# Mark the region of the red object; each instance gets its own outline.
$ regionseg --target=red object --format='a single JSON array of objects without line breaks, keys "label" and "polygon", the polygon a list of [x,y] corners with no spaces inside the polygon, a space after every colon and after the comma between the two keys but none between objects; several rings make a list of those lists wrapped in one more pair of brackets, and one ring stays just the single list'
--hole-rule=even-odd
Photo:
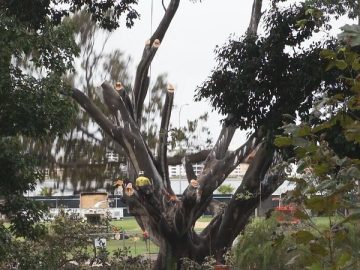
[{"label": "red object", "polygon": [[297,224],[300,223],[300,219],[294,217],[294,214],[297,209],[295,205],[282,205],[284,206],[279,206],[275,208],[275,211],[279,213],[279,215],[277,215],[277,221],[281,223]]},{"label": "red object", "polygon": [[143,233],[143,237],[144,241],[148,240],[149,238],[149,233],[145,230]]}]

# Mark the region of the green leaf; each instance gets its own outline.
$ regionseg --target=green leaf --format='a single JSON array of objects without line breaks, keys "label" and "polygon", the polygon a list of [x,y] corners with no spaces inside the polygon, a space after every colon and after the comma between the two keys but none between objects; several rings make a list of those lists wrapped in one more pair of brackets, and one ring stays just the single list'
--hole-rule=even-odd
[{"label": "green leaf", "polygon": [[359,58],[355,58],[353,62],[352,63],[352,69],[356,71],[358,71],[360,68],[360,63],[359,59],[360,60]]},{"label": "green leaf", "polygon": [[332,61],[326,66],[325,71],[328,71],[335,67],[336,65],[335,61]]},{"label": "green leaf", "polygon": [[325,59],[334,59],[336,58],[336,54],[335,52],[331,50],[325,49],[326,50],[322,50],[320,53],[320,56]]},{"label": "green leaf", "polygon": [[297,173],[302,173],[308,166],[308,164],[306,162],[300,161],[297,168]]},{"label": "green leaf", "polygon": [[285,265],[287,266],[292,265],[296,263],[297,259],[300,255],[301,254],[298,254],[296,255],[289,260]]},{"label": "green leaf", "polygon": [[288,119],[293,120],[295,121],[296,119],[296,117],[292,115],[288,114],[283,114],[283,117]]},{"label": "green leaf", "polygon": [[328,251],[321,245],[317,243],[310,243],[310,251],[314,254],[316,254],[322,256],[326,256],[328,253]]},{"label": "green leaf", "polygon": [[283,147],[288,146],[292,144],[292,138],[283,136],[277,136],[275,140],[275,145],[279,147]]},{"label": "green leaf", "polygon": [[340,222],[335,225],[336,226],[338,226],[345,223],[356,220],[360,220],[360,213],[354,213],[352,214],[351,214],[344,219]]},{"label": "green leaf", "polygon": [[348,105],[349,109],[354,110],[360,110],[360,96],[355,97],[357,96],[353,97],[349,100]]},{"label": "green leaf", "polygon": [[345,266],[346,263],[351,259],[351,255],[348,252],[344,251],[341,255],[337,262],[338,266],[342,267]]},{"label": "green leaf", "polygon": [[318,185],[317,184],[316,190],[319,191],[323,191],[336,186],[336,181],[332,179],[323,181]]},{"label": "green leaf", "polygon": [[323,270],[323,269],[320,263],[316,262],[317,263],[314,263],[307,269],[312,270]]},{"label": "green leaf", "polygon": [[303,29],[308,21],[307,19],[303,19],[298,21],[297,21],[295,26],[299,28]]},{"label": "green leaf", "polygon": [[297,135],[301,137],[303,137],[311,134],[311,130],[310,126],[306,125],[302,125],[297,131]]},{"label": "green leaf", "polygon": [[306,220],[310,219],[309,215],[305,212],[298,209],[297,209],[293,215],[294,217],[302,220]]},{"label": "green leaf", "polygon": [[326,207],[326,203],[324,198],[319,196],[314,196],[305,200],[305,203],[306,207],[312,210],[319,211],[323,211]]},{"label": "green leaf", "polygon": [[293,138],[293,145],[301,147],[305,147],[304,148],[308,146],[310,142],[307,140],[301,137],[297,137]]},{"label": "green leaf", "polygon": [[325,122],[321,124],[314,127],[312,131],[315,133],[316,133],[325,129],[327,129],[331,128],[334,124],[332,122],[328,121],[326,122]]},{"label": "green leaf", "polygon": [[359,179],[360,177],[360,171],[357,167],[353,166],[352,166],[347,170],[346,174],[351,177],[357,179]]},{"label": "green leaf", "polygon": [[297,232],[292,234],[292,237],[294,237],[296,241],[296,243],[301,244],[306,244],[310,242],[310,241],[315,239],[315,237],[312,233],[308,231],[301,230]]},{"label": "green leaf", "polygon": [[314,173],[317,175],[322,175],[328,172],[330,168],[329,164],[325,162],[318,164],[314,166],[313,165]]},{"label": "green leaf", "polygon": [[342,70],[346,69],[348,65],[347,65],[346,61],[342,60],[336,60],[335,63],[336,67],[341,70]]}]

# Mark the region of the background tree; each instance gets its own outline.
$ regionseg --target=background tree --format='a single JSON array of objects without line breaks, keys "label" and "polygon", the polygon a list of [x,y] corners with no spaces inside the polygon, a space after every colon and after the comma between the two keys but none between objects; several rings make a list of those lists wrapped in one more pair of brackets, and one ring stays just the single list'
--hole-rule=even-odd
[{"label": "background tree", "polygon": [[[77,10],[85,8],[92,14],[92,18],[106,28],[111,29],[118,26],[117,18],[124,13],[127,18],[127,25],[131,26],[133,21],[139,16],[133,8],[137,1],[130,1],[118,3],[112,1],[90,2],[80,1],[76,2],[70,1],[0,1],[0,31],[1,35],[0,48],[0,157],[1,168],[0,177],[1,214],[5,214],[11,220],[10,231],[16,234],[33,238],[39,235],[43,228],[35,223],[40,220],[44,208],[37,203],[29,200],[22,195],[26,192],[34,189],[36,183],[44,177],[39,169],[42,159],[48,155],[50,150],[45,146],[55,136],[65,133],[70,126],[75,114],[73,102],[65,95],[70,89],[62,78],[63,74],[72,68],[72,61],[79,51],[74,39],[71,26],[63,22],[62,18]],[[31,150],[29,145],[23,144],[29,138],[36,138],[42,143],[43,151],[38,151],[39,155],[35,156],[30,154]],[[2,235],[7,235],[0,241],[6,241],[9,230],[3,227]],[[27,70],[22,67],[25,62],[32,63]],[[112,12],[108,13],[111,8]]]}]

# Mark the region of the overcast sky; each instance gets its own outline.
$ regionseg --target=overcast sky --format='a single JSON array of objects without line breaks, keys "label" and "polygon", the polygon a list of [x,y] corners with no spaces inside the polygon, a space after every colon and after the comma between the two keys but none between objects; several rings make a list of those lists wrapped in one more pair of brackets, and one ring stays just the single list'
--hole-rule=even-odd
[{"label": "overcast sky", "polygon": [[[207,77],[215,65],[214,54],[215,45],[223,45],[232,32],[241,36],[246,30],[250,19],[252,0],[224,0],[220,1],[210,0],[204,0],[200,3],[193,3],[188,0],[183,0],[153,61],[152,66],[152,79],[162,73],[168,73],[168,79],[176,88],[174,104],[178,106],[172,111],[172,124],[178,127],[179,117],[179,105],[190,104],[182,107],[180,121],[183,126],[187,119],[193,119],[205,112],[211,112],[212,109],[208,102],[194,103],[194,91]],[[142,18],[136,22],[134,28],[128,29],[123,25],[116,31],[112,35],[108,43],[107,50],[118,48],[132,57],[133,63],[129,68],[130,74],[135,74],[136,66],[141,57],[145,42],[151,35],[151,0],[139,1],[138,10]],[[164,14],[161,0],[153,0],[153,32]],[[208,123],[215,141],[220,131],[219,119],[223,118],[213,111],[210,115]],[[245,141],[245,133],[235,135],[232,145],[233,149]],[[166,4],[170,1],[165,0]]]},{"label": "overcast sky", "polygon": [[[178,106],[172,111],[172,126],[179,126],[179,107],[184,104],[190,104],[182,107],[180,119],[183,126],[187,119],[193,119],[205,112],[210,112],[210,117],[208,123],[215,141],[221,129],[219,121],[223,117],[214,112],[208,102],[194,103],[195,88],[207,78],[215,64],[214,50],[217,45],[223,45],[231,34],[239,36],[245,33],[250,19],[252,4],[253,0],[224,0],[220,1],[210,0],[204,0],[200,3],[193,3],[189,0],[182,0],[179,8],[157,53],[152,63],[151,74],[153,79],[161,73],[167,73],[169,82],[176,86],[174,105]],[[144,47],[145,41],[151,36],[151,32],[155,30],[164,13],[160,0],[141,0],[137,8],[142,18],[136,21],[133,28],[127,29],[123,23],[120,28],[113,33],[106,48],[108,51],[118,48],[133,59],[132,65],[128,67],[129,73],[134,75]],[[241,145],[246,139],[245,132],[237,132],[229,148],[234,149]],[[264,1],[263,10],[269,7],[268,1]],[[170,0],[165,0],[166,5]],[[151,17],[151,9],[153,12]]]}]

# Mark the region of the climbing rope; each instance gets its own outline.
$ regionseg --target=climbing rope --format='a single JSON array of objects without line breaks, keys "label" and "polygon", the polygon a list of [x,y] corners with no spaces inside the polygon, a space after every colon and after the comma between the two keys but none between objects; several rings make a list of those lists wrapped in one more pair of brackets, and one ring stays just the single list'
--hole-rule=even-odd
[{"label": "climbing rope", "polygon": [[[150,126],[149,122],[150,118],[150,114],[151,110],[150,111],[151,101],[151,95],[152,95],[150,87],[151,77],[152,70],[152,66],[150,63],[149,71],[149,75],[148,73],[149,79],[149,85],[148,94],[149,94],[148,101],[148,105],[147,122],[147,134],[149,139],[149,137],[150,129],[149,131]],[[151,0],[150,18],[150,37],[152,36],[153,32],[153,0]]]}]

